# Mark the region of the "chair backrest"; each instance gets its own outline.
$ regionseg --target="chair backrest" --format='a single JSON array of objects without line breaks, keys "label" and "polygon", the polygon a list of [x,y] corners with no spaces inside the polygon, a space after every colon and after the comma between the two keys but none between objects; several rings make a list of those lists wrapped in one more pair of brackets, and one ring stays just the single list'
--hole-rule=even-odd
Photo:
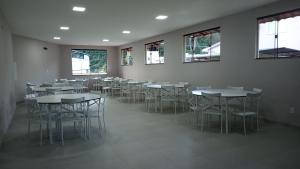
[{"label": "chair backrest", "polygon": [[230,89],[239,90],[244,90],[244,87],[240,86],[229,86],[226,88]]},{"label": "chair backrest", "polygon": [[247,108],[248,109],[251,111],[253,111],[253,108],[258,114],[260,101],[261,99],[262,91],[258,91],[258,92],[251,93],[247,93],[247,97],[244,98],[244,108],[245,112]]},{"label": "chair backrest", "polygon": [[175,97],[176,95],[176,93],[175,86],[171,85],[164,85],[166,86],[162,86],[161,89],[160,94],[162,99],[165,98]]},{"label": "chair backrest", "polygon": [[39,112],[38,110],[39,108],[38,109],[38,104],[36,98],[37,96],[38,98],[38,94],[28,94],[26,95],[25,95],[24,99],[26,104],[27,110],[27,114],[30,118],[31,117]]},{"label": "chair backrest", "polygon": [[202,100],[204,104],[209,105],[221,105],[221,93],[210,93],[202,92],[202,98],[203,98]]}]

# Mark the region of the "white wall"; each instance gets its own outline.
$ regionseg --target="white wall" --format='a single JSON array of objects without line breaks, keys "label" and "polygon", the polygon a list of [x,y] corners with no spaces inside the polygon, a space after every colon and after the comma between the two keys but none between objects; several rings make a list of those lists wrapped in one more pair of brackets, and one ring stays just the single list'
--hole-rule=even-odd
[{"label": "white wall", "polygon": [[9,28],[3,16],[1,10],[0,13],[0,83],[1,81],[0,90],[0,144],[1,146],[1,141],[9,126],[16,108],[15,99],[15,94],[14,87],[15,83],[14,81],[13,58],[13,53],[12,44],[11,33]]},{"label": "white wall", "polygon": [[[127,47],[133,47],[132,55],[134,60],[133,66],[120,66],[120,75],[125,78],[138,79],[142,80],[146,79],[158,81],[169,81],[173,82],[186,81],[196,85],[211,85],[214,87],[225,87],[229,85],[240,86],[244,86],[248,89],[255,87],[264,89],[263,106],[263,111],[267,119],[300,126],[300,80],[299,76],[300,66],[300,59],[282,59],[260,60],[254,59],[256,52],[256,37],[257,29],[256,18],[288,10],[294,9],[300,6],[300,1],[291,0],[289,1],[282,1],[238,14],[221,18],[189,27],[180,30],[121,46],[119,49],[119,58],[121,58],[120,49]],[[221,26],[221,62],[195,63],[182,63],[183,49],[183,35],[189,33],[216,27]],[[158,40],[165,40],[165,64],[155,65],[144,65],[145,49],[144,44]],[[290,106],[295,108],[295,114],[289,114]]]},{"label": "white wall", "polygon": [[107,70],[108,76],[119,76],[119,72],[118,68],[119,68],[118,64],[119,62],[118,58],[117,47],[96,46],[79,46],[65,45],[61,45],[60,62],[60,78],[65,78],[72,79],[81,77],[83,76],[72,76],[72,69],[71,50],[74,49],[102,49],[107,50],[108,55],[107,62]]},{"label": "white wall", "polygon": [[[17,67],[16,95],[18,101],[22,101],[26,92],[26,88],[25,86],[26,82],[41,83],[51,81],[59,77],[60,52],[60,48],[58,45],[25,37],[16,35],[13,35],[14,57]],[[49,49],[46,50],[42,49],[45,47]]]}]

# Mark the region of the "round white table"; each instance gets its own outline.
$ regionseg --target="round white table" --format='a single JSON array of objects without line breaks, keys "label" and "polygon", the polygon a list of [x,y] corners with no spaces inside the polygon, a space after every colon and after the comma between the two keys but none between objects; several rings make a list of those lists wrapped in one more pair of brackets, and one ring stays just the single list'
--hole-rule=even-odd
[{"label": "round white table", "polygon": [[71,99],[81,98],[84,97],[85,101],[89,101],[94,100],[101,99],[101,96],[96,94],[88,93],[82,93],[78,94],[65,94],[55,95],[51,95],[36,97],[37,102],[38,104],[47,105],[46,107],[47,107],[48,120],[49,128],[49,136],[50,144],[52,144],[53,143],[52,132],[51,119],[52,121],[51,116],[49,112],[50,112],[50,106],[53,105],[61,104],[61,100],[62,98]]},{"label": "round white table", "polygon": [[184,84],[149,84],[147,85],[146,86],[146,87],[156,89],[160,89],[164,86],[174,86],[176,88],[184,88],[185,87]]},{"label": "round white table", "polygon": [[202,95],[202,92],[211,94],[216,93],[221,93],[221,97],[229,97],[227,98],[234,97],[246,97],[247,95],[247,93],[256,93],[253,91],[240,90],[234,89],[206,89],[204,90],[196,90],[192,91],[192,94],[200,96]]},{"label": "round white table", "polygon": [[62,98],[70,99],[74,99],[84,97],[85,101],[87,101],[99,99],[101,98],[100,95],[89,93],[80,93],[78,94],[67,94],[51,95],[36,97],[37,103],[40,104],[60,104]]},{"label": "round white table", "polygon": [[163,86],[173,86],[178,89],[181,89],[185,87],[185,85],[183,84],[172,84],[169,83],[165,84],[146,84],[145,87],[155,90],[152,92],[154,92],[155,100],[155,112],[157,112],[157,101],[160,94],[160,92]]},{"label": "round white table", "polygon": [[[247,93],[256,93],[253,91],[242,90],[232,89],[205,89],[203,90],[196,90],[192,91],[192,94],[198,96],[202,96],[202,93],[210,93],[208,94],[220,93],[221,95],[221,97],[225,98],[225,107],[226,105],[225,112],[225,116],[226,130],[226,134],[228,134],[229,127],[228,126],[228,100],[232,98],[245,97],[247,96]],[[198,107],[198,100],[196,96],[196,103]]]},{"label": "round white table", "polygon": [[66,91],[78,89],[87,89],[87,87],[76,87],[68,86],[64,86],[62,87],[32,87],[32,91],[35,92],[46,92],[48,88],[49,89],[54,89],[54,90],[56,89],[62,91]]}]

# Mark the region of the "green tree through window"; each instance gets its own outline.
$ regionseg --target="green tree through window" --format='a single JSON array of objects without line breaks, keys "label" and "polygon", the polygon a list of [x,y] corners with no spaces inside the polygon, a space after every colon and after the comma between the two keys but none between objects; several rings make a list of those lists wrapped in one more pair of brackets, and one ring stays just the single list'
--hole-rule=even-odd
[{"label": "green tree through window", "polygon": [[220,40],[221,34],[219,26],[218,28],[215,28],[198,32],[192,33],[185,35],[184,34],[185,42],[185,47],[184,62],[200,62],[215,61],[219,61],[220,59],[220,52],[221,38]]},{"label": "green tree through window", "polygon": [[72,49],[72,55],[71,53],[72,59],[72,71],[73,75],[80,75],[99,74],[106,73],[107,71],[107,50],[87,49]]}]

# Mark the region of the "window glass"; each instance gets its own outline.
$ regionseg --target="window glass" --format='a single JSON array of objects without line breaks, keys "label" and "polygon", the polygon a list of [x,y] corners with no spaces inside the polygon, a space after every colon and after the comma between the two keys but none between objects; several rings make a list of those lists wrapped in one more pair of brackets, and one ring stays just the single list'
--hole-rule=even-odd
[{"label": "window glass", "polygon": [[106,74],[107,72],[107,51],[105,50],[91,49],[72,49],[71,51],[72,65],[72,74],[75,75],[87,75],[102,74]]},{"label": "window glass", "polygon": [[146,44],[145,43],[146,55],[146,64],[160,64],[164,63],[164,53],[165,55],[164,48],[164,41],[156,41],[158,42],[154,42]]},{"label": "window glass", "polygon": [[121,49],[121,58],[122,56],[121,61],[121,65],[125,66],[132,65],[133,65],[132,51],[132,47],[129,48]]},{"label": "window glass", "polygon": [[258,53],[257,58],[277,58],[296,57],[300,57],[300,39],[295,37],[300,37],[300,10],[293,10],[293,11],[277,14],[270,16],[258,18]]},{"label": "window glass", "polygon": [[220,28],[215,28],[213,29],[207,30],[193,33],[186,35],[184,35],[184,40],[185,44],[184,45],[185,49],[184,58],[184,62],[201,62],[212,61],[216,61],[220,60],[220,48],[221,44],[220,39],[221,34],[220,33]]}]

